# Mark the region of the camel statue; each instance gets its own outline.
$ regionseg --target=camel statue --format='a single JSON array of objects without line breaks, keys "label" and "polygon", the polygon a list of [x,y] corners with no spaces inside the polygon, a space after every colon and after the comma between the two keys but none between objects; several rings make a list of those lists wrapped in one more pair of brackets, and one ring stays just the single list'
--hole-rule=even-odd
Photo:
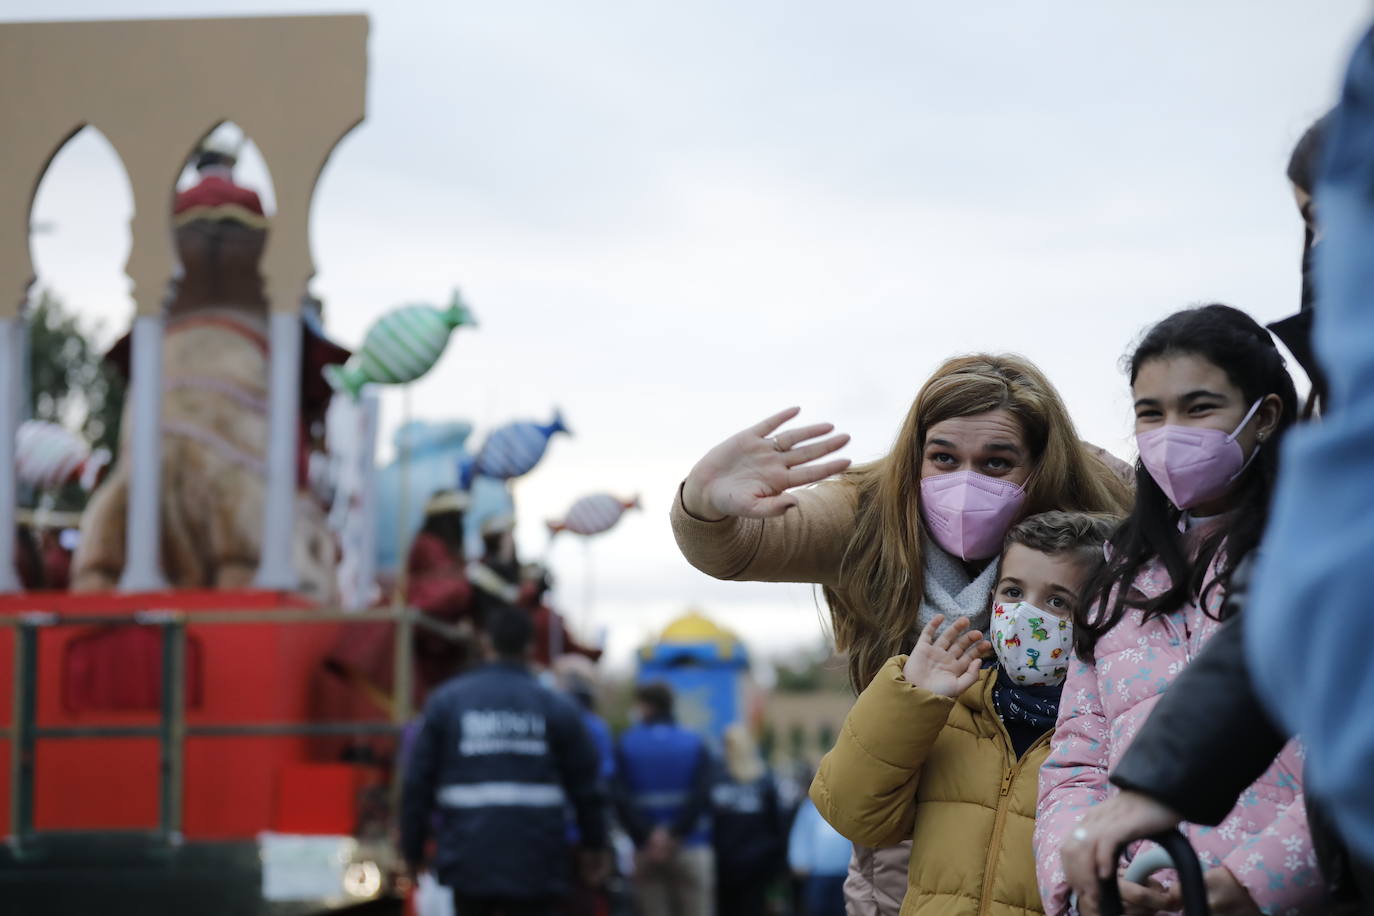
[{"label": "camel statue", "polygon": [[[251,587],[260,559],[268,424],[268,307],[258,266],[267,240],[268,222],[257,194],[233,182],[234,152],[206,147],[198,156],[199,184],[176,195],[175,240],[182,267],[167,305],[163,349],[164,375],[161,466],[162,570],[172,587],[182,589],[239,589]],[[338,553],[327,523],[327,510],[305,485],[307,459],[331,393],[320,372],[324,365],[344,362],[349,352],[326,341],[309,320],[303,337],[300,467],[296,502],[294,558],[302,594],[325,604],[336,600],[335,571]],[[126,407],[119,459],[89,502],[82,519],[82,539],[73,561],[72,588],[77,591],[113,589],[124,566],[130,418]],[[128,337],[114,346],[108,357],[128,372]]]}]

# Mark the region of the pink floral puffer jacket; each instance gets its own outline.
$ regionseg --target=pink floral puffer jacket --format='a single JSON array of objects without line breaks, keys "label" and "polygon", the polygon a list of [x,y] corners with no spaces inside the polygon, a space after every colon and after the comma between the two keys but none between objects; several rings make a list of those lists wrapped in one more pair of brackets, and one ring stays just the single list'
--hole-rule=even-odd
[{"label": "pink floral puffer jacket", "polygon": [[[1042,769],[1034,844],[1039,884],[1047,915],[1056,916],[1069,912],[1069,894],[1059,850],[1087,809],[1117,792],[1107,778],[1164,691],[1221,625],[1191,602],[1178,611],[1143,624],[1140,610],[1129,611],[1119,624],[1098,642],[1091,665],[1075,660],[1066,679],[1050,755]],[[1325,898],[1307,823],[1301,784],[1301,746],[1291,741],[1268,771],[1241,796],[1235,809],[1215,828],[1187,825],[1183,828],[1201,858],[1204,869],[1227,866],[1266,914],[1297,914],[1317,910]],[[1166,592],[1171,580],[1159,561],[1143,566],[1134,585],[1148,598]],[[1215,615],[1223,600],[1219,588],[1207,594],[1209,611]]]}]

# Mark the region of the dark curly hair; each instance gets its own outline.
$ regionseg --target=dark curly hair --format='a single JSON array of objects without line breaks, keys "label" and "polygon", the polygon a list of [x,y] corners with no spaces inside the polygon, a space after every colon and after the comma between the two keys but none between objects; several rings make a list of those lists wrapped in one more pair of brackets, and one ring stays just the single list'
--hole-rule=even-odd
[{"label": "dark curly hair", "polygon": [[1004,543],[1004,550],[1016,543],[1038,552],[1053,555],[1071,553],[1078,559],[1097,565],[1103,559],[1103,546],[1121,521],[1119,516],[1099,513],[1048,511],[1024,519],[1009,530]]}]

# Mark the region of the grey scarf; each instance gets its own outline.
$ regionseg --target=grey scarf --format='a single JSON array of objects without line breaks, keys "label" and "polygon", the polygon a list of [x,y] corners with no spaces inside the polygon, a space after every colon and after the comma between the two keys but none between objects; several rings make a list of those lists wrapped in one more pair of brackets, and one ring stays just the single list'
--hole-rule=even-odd
[{"label": "grey scarf", "polygon": [[991,599],[995,588],[998,565],[997,558],[989,560],[985,569],[975,578],[970,577],[962,562],[945,551],[926,535],[923,544],[925,553],[924,568],[924,592],[918,615],[917,633],[913,634],[913,640],[937,614],[944,614],[948,623],[964,615],[970,619],[972,626],[985,632],[990,620]]}]

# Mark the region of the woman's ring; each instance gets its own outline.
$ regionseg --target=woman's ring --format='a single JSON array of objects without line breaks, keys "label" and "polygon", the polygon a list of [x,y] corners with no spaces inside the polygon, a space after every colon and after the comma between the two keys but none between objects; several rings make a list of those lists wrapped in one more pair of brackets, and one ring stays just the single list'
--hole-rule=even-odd
[{"label": "woman's ring", "polygon": [[770,437],[768,440],[776,452],[785,452],[786,450],[779,442],[776,437]]},{"label": "woman's ring", "polygon": [[1089,836],[1088,832],[1085,827],[1079,826],[1072,831],[1071,836],[1073,840],[1082,842],[1088,840]]}]

